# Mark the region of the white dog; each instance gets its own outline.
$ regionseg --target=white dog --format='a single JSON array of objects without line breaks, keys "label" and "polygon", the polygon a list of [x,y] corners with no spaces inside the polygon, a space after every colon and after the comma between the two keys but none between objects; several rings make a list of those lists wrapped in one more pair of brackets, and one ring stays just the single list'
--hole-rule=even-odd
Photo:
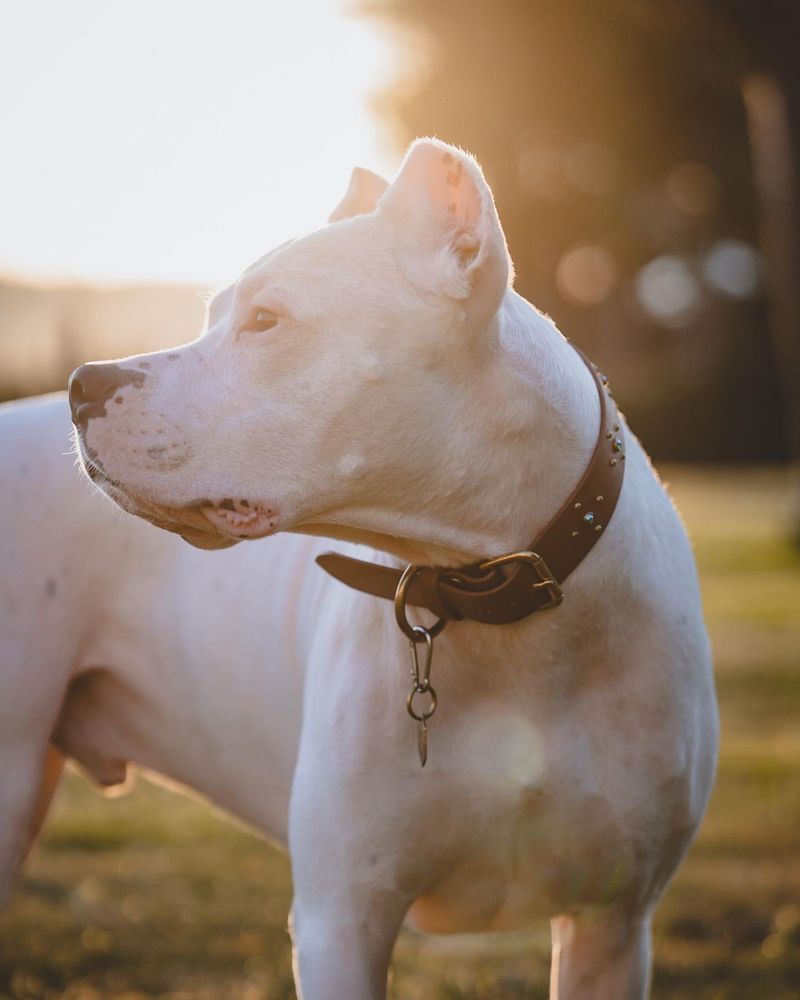
[{"label": "white dog", "polygon": [[[9,407],[3,417],[3,667],[0,676],[0,889],[9,887],[58,775],[56,747],[106,784],[121,782],[131,761],[175,778],[289,845],[295,884],[292,922],[298,990],[306,1000],[373,1000],[384,995],[392,947],[403,920],[432,933],[503,930],[553,918],[553,998],[642,998],[648,990],[650,921],[654,906],[696,831],[713,781],[718,717],[692,553],[677,515],[634,438],[602,423],[619,419],[592,371],[549,322],[510,288],[511,264],[489,189],[474,159],[436,140],[414,143],[392,185],[359,169],[330,226],[269,253],[212,302],[207,330],[185,347],[77,370],[70,392],[82,458],[92,479],[121,506],[207,550],[281,532],[270,541],[213,554],[197,551],[88,493],[64,454],[67,411],[62,400]],[[567,500],[576,526],[553,549],[560,573],[526,551]],[[321,571],[314,558],[331,543],[307,536],[325,536],[379,567],[329,559],[329,569],[373,593],[360,593]],[[573,503],[577,483],[590,466],[622,494]],[[497,625],[490,604],[522,580],[538,611],[506,599]],[[405,608],[415,604],[455,620],[440,635],[430,614]],[[504,568],[474,566],[505,554]],[[409,680],[409,635],[417,671]]]}]

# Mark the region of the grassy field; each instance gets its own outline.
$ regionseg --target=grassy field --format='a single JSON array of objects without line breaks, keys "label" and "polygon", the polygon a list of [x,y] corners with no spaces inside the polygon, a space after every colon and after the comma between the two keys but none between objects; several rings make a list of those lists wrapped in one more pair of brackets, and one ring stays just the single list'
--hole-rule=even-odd
[{"label": "grassy field", "polygon": [[[676,468],[665,472],[695,542],[715,652],[723,731],[719,779],[701,834],[659,910],[655,926],[655,1000],[798,1000],[800,989],[800,559],[784,539],[790,505],[787,478],[778,471],[700,471]],[[293,997],[286,919],[291,891],[287,861],[278,852],[201,804],[141,779],[132,794],[115,799],[103,798],[72,772],[62,786],[39,847],[34,851],[10,906],[0,918],[0,997],[18,1000],[141,1000],[276,1000]],[[392,995],[397,1000],[536,1000],[547,996],[549,933],[545,926],[532,933],[434,940],[405,933],[397,947]]]}]

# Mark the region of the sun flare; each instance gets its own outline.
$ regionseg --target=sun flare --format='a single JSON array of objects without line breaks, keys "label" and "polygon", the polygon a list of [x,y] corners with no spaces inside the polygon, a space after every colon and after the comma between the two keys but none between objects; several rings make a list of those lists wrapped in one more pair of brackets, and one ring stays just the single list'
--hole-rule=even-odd
[{"label": "sun flare", "polygon": [[358,163],[386,172],[392,163],[367,109],[367,98],[387,78],[389,49],[370,24],[347,15],[338,0],[316,0],[294,4],[233,0],[223,5],[204,0],[180,0],[106,4],[96,0],[60,4],[54,0],[12,1],[0,7],[0,89],[15,98],[0,103],[0,130],[5,148],[16,154],[0,158],[3,221],[0,230],[0,269],[35,276],[107,281],[154,279],[225,283],[271,246],[322,223],[345,189],[352,166]]}]

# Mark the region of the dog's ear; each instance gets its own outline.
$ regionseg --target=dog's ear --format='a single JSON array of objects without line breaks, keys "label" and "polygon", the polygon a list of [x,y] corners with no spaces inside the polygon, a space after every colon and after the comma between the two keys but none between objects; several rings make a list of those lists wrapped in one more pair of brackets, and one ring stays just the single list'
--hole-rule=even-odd
[{"label": "dog's ear", "polygon": [[378,200],[382,196],[389,186],[388,182],[381,176],[365,168],[355,167],[352,172],[348,188],[343,198],[330,215],[328,221],[332,223],[347,218],[359,215],[368,214],[374,211]]},{"label": "dog's ear", "polygon": [[478,164],[472,156],[454,147],[434,139],[418,139],[411,146],[397,176],[381,201],[380,211],[392,220],[397,229],[404,269],[412,281],[423,290],[442,292],[454,299],[464,300],[476,321],[485,324],[496,311],[513,276],[512,266],[491,191]]}]

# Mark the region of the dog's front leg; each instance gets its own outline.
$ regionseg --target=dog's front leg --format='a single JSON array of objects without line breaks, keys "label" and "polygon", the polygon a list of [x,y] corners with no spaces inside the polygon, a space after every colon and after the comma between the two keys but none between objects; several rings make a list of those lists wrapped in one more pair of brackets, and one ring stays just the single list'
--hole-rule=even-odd
[{"label": "dog's front leg", "polygon": [[293,965],[299,1000],[385,1000],[388,971],[394,944],[411,899],[381,877],[381,845],[366,846],[353,827],[356,816],[343,823],[342,810],[331,807],[330,796],[336,799],[339,782],[334,776],[316,774],[316,794],[294,793],[289,837],[295,892],[290,923],[294,948]]},{"label": "dog's front leg", "polygon": [[553,953],[551,971],[550,1000],[643,1000],[648,995],[651,966],[650,953],[650,915],[631,915],[612,910],[557,917],[552,920]]},{"label": "dog's front leg", "polygon": [[364,887],[342,885],[338,893],[320,893],[307,885],[296,891],[290,921],[293,943],[293,970],[299,1000],[385,1000],[388,973],[393,947],[407,907],[397,899]]},{"label": "dog's front leg", "polygon": [[404,718],[391,707],[385,714],[380,711],[380,681],[361,664],[355,651],[342,658],[363,681],[355,685],[348,670],[325,663],[325,676],[315,676],[312,669],[306,685],[303,728],[293,782],[289,819],[289,843],[295,892],[291,917],[296,985],[301,1000],[384,1000],[393,945],[407,910],[419,889],[420,850],[408,830],[416,800],[409,801],[409,774],[396,774],[398,767],[413,774],[408,755],[401,758],[395,746]]}]

